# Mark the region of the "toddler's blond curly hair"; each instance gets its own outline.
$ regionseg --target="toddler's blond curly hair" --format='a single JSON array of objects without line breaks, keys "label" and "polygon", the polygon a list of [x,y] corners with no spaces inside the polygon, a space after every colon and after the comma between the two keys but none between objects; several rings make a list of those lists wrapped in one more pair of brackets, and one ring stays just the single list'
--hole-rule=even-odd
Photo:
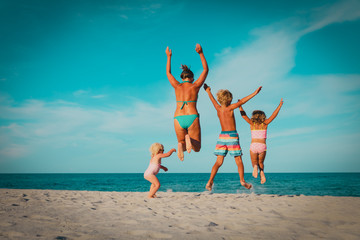
[{"label": "toddler's blond curly hair", "polygon": [[158,143],[154,143],[150,146],[149,150],[151,154],[152,157],[160,152],[161,150],[164,151],[164,146],[162,144]]}]

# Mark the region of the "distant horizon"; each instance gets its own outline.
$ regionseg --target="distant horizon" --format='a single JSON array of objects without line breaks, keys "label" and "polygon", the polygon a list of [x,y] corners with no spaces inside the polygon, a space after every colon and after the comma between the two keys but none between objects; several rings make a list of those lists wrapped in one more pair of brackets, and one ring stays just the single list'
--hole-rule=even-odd
[{"label": "distant horizon", "polygon": [[[48,173],[42,172],[44,173],[0,173],[1,174],[144,174],[141,172],[136,173],[116,172],[107,172],[109,173],[103,172],[94,172],[90,173],[80,172],[74,173],[76,172],[71,173],[67,172],[59,173]],[[274,173],[278,174],[276,173],[360,173],[360,172],[266,172],[266,174],[270,173],[270,174]],[[200,174],[198,173],[205,174],[210,174],[210,172],[177,172],[175,173],[161,172],[157,174]],[[238,172],[218,172],[218,174],[238,174]],[[250,172],[245,172],[245,174],[253,174]]]}]

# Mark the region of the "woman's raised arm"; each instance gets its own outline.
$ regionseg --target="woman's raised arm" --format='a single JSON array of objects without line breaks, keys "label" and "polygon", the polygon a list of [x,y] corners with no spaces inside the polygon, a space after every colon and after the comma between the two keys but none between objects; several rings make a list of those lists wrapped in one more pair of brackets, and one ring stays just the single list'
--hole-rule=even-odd
[{"label": "woman's raised arm", "polygon": [[171,59],[172,53],[171,48],[170,50],[168,46],[166,49],[167,60],[166,73],[169,81],[171,85],[175,88],[179,83],[174,77],[171,73]]},{"label": "woman's raised arm", "polygon": [[200,88],[203,84],[204,83],[209,71],[206,59],[205,58],[202,48],[200,44],[197,44],[195,50],[200,55],[201,63],[202,61],[203,71],[199,77],[193,84]]}]

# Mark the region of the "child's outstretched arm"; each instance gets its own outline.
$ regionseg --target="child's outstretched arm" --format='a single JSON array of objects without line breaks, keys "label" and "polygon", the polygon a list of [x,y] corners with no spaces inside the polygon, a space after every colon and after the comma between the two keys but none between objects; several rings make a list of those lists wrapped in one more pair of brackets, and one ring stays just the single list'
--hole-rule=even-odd
[{"label": "child's outstretched arm", "polygon": [[229,106],[231,109],[235,109],[239,107],[244,104],[252,98],[259,93],[262,87],[261,85],[256,91],[248,96],[243,98],[236,103],[232,104]]},{"label": "child's outstretched arm", "polygon": [[202,48],[200,44],[197,44],[195,50],[200,55],[201,63],[202,61],[203,71],[199,77],[194,83],[194,85],[200,88],[203,84],[204,83],[209,71],[206,59],[205,58]]},{"label": "child's outstretched arm", "polygon": [[216,109],[220,108],[221,107],[217,102],[211,92],[211,88],[206,84],[203,85],[205,86],[203,86],[206,92],[208,93],[209,97],[215,108]]},{"label": "child's outstretched arm", "polygon": [[160,168],[164,170],[166,172],[169,170],[164,166],[160,165]]},{"label": "child's outstretched arm", "polygon": [[167,60],[166,73],[169,81],[171,85],[175,88],[179,83],[174,77],[171,73],[171,59],[172,53],[171,48],[170,50],[168,46],[166,49]]},{"label": "child's outstretched arm", "polygon": [[176,152],[176,149],[172,148],[174,149],[172,149],[166,153],[159,154],[160,159],[161,158],[165,158],[171,156],[173,152]]},{"label": "child's outstretched arm", "polygon": [[252,123],[252,122],[248,116],[247,117],[246,113],[242,107],[242,106],[239,107],[240,113],[243,119],[251,125]]},{"label": "child's outstretched arm", "polygon": [[244,104],[259,93],[261,91],[262,87],[261,85],[256,91],[255,89],[255,92],[246,97],[242,98],[238,103],[235,103],[240,105],[237,107],[239,107],[243,104]]},{"label": "child's outstretched arm", "polygon": [[278,106],[270,117],[264,121],[265,124],[269,124],[275,119],[279,112],[283,104],[283,100],[281,97],[281,100]]}]

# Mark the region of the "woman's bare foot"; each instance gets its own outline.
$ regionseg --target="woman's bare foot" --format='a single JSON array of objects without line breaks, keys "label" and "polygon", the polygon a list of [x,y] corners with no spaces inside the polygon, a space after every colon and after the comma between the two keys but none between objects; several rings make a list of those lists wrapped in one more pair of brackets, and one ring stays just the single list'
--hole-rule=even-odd
[{"label": "woman's bare foot", "polygon": [[246,181],[242,181],[240,182],[242,186],[243,186],[247,189],[249,189],[253,186],[251,184],[244,182]]},{"label": "woman's bare foot", "polygon": [[254,178],[257,178],[258,176],[258,165],[255,165],[253,168],[253,173],[252,174]]},{"label": "woman's bare foot", "polygon": [[184,152],[182,143],[179,142],[178,145],[178,149],[177,154],[180,160],[183,161],[184,159],[184,153],[182,152]]},{"label": "woman's bare foot", "polygon": [[210,182],[207,183],[205,188],[209,191],[213,190],[212,189],[212,187],[213,183],[208,183]]},{"label": "woman's bare foot", "polygon": [[192,149],[192,146],[190,137],[187,133],[185,136],[186,149],[188,153],[190,153]]},{"label": "woman's bare foot", "polygon": [[263,184],[267,181],[266,180],[265,176],[264,171],[260,171],[260,174],[261,184]]}]

